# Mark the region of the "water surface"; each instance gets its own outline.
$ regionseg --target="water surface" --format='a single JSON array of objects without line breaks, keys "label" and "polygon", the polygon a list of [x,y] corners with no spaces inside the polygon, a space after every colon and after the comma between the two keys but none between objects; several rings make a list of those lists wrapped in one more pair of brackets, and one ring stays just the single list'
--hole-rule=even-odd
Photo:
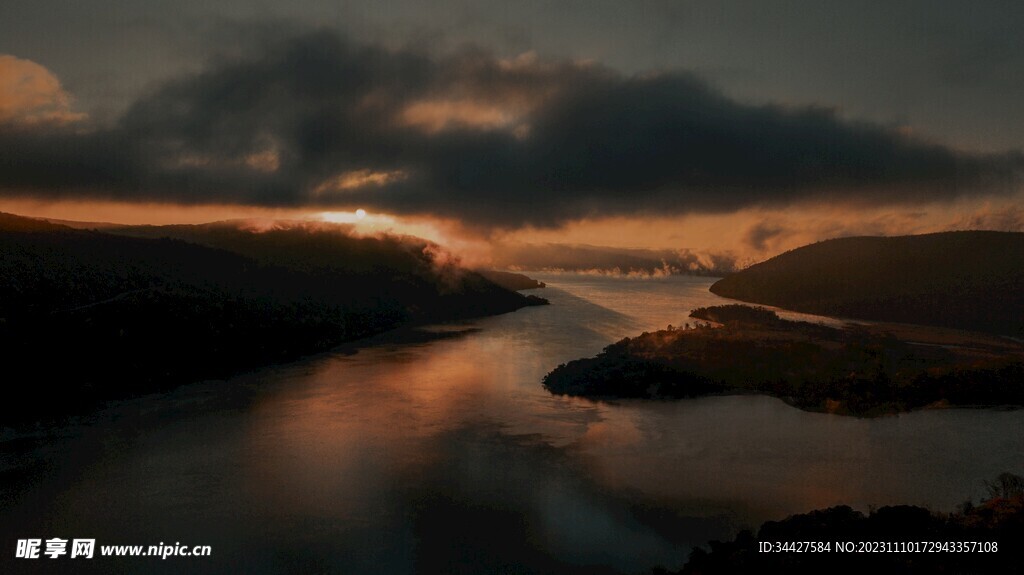
[{"label": "water surface", "polygon": [[[353,354],[340,351],[238,376],[229,381],[194,384],[168,394],[120,402],[94,417],[39,435],[5,433],[2,466],[5,546],[14,537],[96,537],[99,544],[211,544],[214,556],[201,559],[95,559],[86,566],[99,571],[155,572],[344,573],[644,572],[656,564],[678,569],[692,546],[768,520],[840,503],[863,509],[902,502],[946,510],[983,493],[983,481],[1005,471],[1024,473],[1024,411],[968,409],[924,411],[872,420],[802,412],[772,397],[726,396],[671,402],[624,401],[608,403],[553,396],[540,387],[541,377],[561,362],[593,354],[619,338],[688,322],[691,308],[725,302],[707,291],[712,279],[680,277],[644,280],[572,275],[539,275],[550,287],[540,291],[553,305],[438,328],[449,336],[424,343],[376,343]],[[28,565],[46,573],[45,562]]]}]

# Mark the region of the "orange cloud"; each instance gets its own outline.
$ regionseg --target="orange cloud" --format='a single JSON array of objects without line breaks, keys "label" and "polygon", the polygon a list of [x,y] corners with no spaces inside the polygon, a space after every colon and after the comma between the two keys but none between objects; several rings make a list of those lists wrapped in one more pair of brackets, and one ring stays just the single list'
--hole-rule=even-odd
[{"label": "orange cloud", "polygon": [[71,112],[71,97],[62,87],[57,77],[46,68],[34,62],[9,55],[0,55],[0,122],[31,125],[40,124],[64,124],[79,121],[85,118],[85,114]]},{"label": "orange cloud", "polygon": [[[458,78],[433,91],[429,96],[408,102],[398,110],[397,121],[400,125],[417,128],[429,134],[458,129],[489,130],[507,130],[521,140],[531,133],[527,117],[540,106],[558,94],[565,87],[550,81],[566,69],[540,61],[535,53],[527,52],[511,59],[491,60],[465,56],[455,67],[461,72]],[[587,65],[574,63],[565,65],[569,71],[579,71]]]},{"label": "orange cloud", "polygon": [[403,170],[379,171],[364,169],[342,172],[320,184],[313,192],[318,195],[334,192],[340,192],[370,188],[381,187],[393,183],[403,181],[409,177]]},{"label": "orange cloud", "polygon": [[133,225],[142,224],[160,225],[171,224],[195,224],[232,219],[301,219],[311,217],[307,209],[284,209],[221,204],[201,205],[186,205],[182,204],[93,200],[84,201],[67,199],[49,201],[22,197],[18,198],[0,198],[0,212],[4,212],[33,217],[72,221],[109,223]]},{"label": "orange cloud", "polygon": [[416,127],[430,133],[434,133],[454,128],[493,129],[506,128],[518,121],[519,114],[516,110],[496,104],[467,100],[435,100],[415,102],[406,107],[400,115],[401,122],[406,125]]}]

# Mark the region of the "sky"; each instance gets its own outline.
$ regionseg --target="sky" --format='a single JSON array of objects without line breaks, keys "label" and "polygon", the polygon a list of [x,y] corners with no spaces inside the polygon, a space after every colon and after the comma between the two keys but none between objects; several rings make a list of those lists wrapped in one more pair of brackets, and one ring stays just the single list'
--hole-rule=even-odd
[{"label": "sky", "polygon": [[919,233],[949,229],[1021,230],[1024,163],[1024,9],[1018,2],[640,1],[382,1],[204,2],[6,0],[0,10],[0,210],[65,219],[163,223],[244,217],[322,217],[343,221],[362,208],[357,224],[403,227],[452,245],[495,242],[577,243],[724,252],[756,260],[805,243],[842,235]]}]

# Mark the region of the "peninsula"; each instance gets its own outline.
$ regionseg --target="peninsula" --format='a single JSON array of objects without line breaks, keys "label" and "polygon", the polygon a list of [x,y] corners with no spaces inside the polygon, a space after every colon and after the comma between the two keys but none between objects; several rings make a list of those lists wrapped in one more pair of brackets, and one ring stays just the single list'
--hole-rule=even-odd
[{"label": "peninsula", "polygon": [[870,416],[942,405],[1024,405],[1024,344],[1005,338],[938,328],[892,325],[850,325],[840,328],[782,319],[773,311],[741,305],[726,305],[693,310],[694,326],[684,325],[625,339],[606,347],[598,356],[564,363],[545,376],[542,384],[553,393],[598,398],[639,398],[672,399],[713,394],[759,393],[778,397],[801,409],[862,416]]}]

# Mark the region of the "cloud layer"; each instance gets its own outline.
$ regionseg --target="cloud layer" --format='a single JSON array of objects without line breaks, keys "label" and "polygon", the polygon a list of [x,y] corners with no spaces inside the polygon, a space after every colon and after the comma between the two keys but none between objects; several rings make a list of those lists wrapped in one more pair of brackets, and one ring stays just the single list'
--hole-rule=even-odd
[{"label": "cloud layer", "polygon": [[17,58],[13,56],[0,54],[0,124],[27,125],[52,124],[63,124],[84,119],[84,115],[71,112],[71,98],[62,87],[58,79],[49,70],[32,61]]},{"label": "cloud layer", "polygon": [[744,105],[728,99],[692,75],[679,71],[628,76],[592,63],[545,61],[529,55],[506,61],[472,48],[440,57],[353,43],[330,31],[315,31],[263,41],[261,52],[213,61],[202,72],[173,79],[137,101],[114,125],[84,130],[78,125],[0,123],[0,194],[294,207],[361,207],[400,214],[424,214],[452,218],[483,228],[544,227],[593,216],[718,212],[807,201],[910,203],[944,200],[975,194],[1004,194],[1018,190],[1024,161],[1019,153],[996,156],[968,155],[871,124],[843,122],[829,109]]}]

